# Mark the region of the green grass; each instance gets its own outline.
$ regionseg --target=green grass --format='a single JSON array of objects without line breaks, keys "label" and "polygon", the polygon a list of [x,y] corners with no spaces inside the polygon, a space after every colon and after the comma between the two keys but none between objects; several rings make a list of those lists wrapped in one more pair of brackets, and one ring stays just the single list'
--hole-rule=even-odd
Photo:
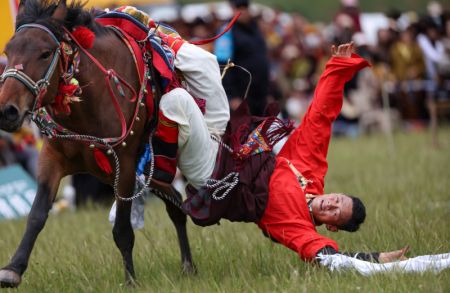
[{"label": "green grass", "polygon": [[[301,262],[295,253],[266,239],[254,224],[247,224],[223,222],[220,226],[201,228],[188,223],[193,256],[199,272],[196,276],[186,277],[181,274],[178,246],[175,232],[160,201],[154,200],[147,205],[145,229],[136,233],[135,264],[139,285],[132,289],[123,286],[123,272],[120,255],[112,239],[111,228],[107,220],[108,209],[89,209],[77,212],[51,215],[45,228],[39,237],[32,255],[29,267],[17,292],[273,292],[450,292],[450,270],[437,274],[383,274],[370,277],[363,277],[354,272],[332,273],[326,269]],[[359,233],[328,233],[321,227],[319,231],[337,240],[343,250],[363,250],[376,251],[395,250],[407,244],[411,246],[410,255],[442,253],[450,251],[450,151],[450,129],[444,129],[440,131],[441,149],[431,149],[429,137],[425,133],[415,134],[396,134],[395,139],[395,155],[390,152],[386,138],[382,136],[365,137],[355,140],[333,139],[329,154],[330,168],[326,181],[326,191],[340,191],[361,196],[368,207],[368,218]],[[14,252],[24,230],[25,220],[0,222],[0,264],[5,265]]]}]

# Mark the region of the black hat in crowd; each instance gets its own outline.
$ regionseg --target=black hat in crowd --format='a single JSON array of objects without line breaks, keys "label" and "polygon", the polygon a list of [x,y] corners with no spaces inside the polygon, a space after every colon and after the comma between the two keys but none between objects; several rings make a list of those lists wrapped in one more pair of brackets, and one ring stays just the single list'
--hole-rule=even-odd
[{"label": "black hat in crowd", "polygon": [[242,6],[248,7],[250,3],[250,1],[248,0],[229,0],[230,4],[235,7],[244,7]]}]

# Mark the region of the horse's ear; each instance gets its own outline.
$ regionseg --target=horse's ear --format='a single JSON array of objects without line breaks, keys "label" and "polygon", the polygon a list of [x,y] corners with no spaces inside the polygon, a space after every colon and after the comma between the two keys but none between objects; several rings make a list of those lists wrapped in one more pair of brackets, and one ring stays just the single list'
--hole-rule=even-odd
[{"label": "horse's ear", "polygon": [[26,0],[20,0],[18,8],[18,13],[17,13],[18,15],[22,13],[25,7],[25,4]]},{"label": "horse's ear", "polygon": [[67,13],[67,9],[66,0],[60,0],[52,16],[52,18],[62,21],[64,21],[66,17]]}]

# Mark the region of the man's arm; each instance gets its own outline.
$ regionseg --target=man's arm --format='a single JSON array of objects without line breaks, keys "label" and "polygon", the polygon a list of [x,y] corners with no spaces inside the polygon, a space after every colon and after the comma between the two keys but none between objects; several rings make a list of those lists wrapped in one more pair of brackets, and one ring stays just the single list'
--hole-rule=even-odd
[{"label": "man's arm", "polygon": [[326,246],[317,253],[317,255],[321,254],[330,255],[338,253],[366,261],[379,262],[379,259],[380,253],[376,252],[369,253],[359,252],[356,253],[352,252],[340,252],[336,251],[333,247]]},{"label": "man's arm", "polygon": [[326,158],[331,135],[331,128],[332,124],[339,114],[341,110],[343,101],[343,91],[345,83],[350,80],[357,71],[369,65],[367,61],[355,54],[352,54],[353,47],[353,43],[340,45],[339,47],[332,46],[332,57],[328,62],[315,90],[314,97],[300,125],[288,140],[278,155],[290,160],[299,171],[308,179],[315,181],[308,187],[307,192],[314,194],[323,194],[323,181],[328,168]]},{"label": "man's arm", "polygon": [[340,252],[336,251],[333,247],[326,246],[317,253],[317,255],[322,254],[329,255],[339,253],[348,256],[356,258],[361,260],[374,262],[385,263],[400,260],[404,260],[406,259],[405,255],[409,249],[409,246],[405,246],[405,247],[399,250],[388,252],[374,252],[370,253],[360,252],[355,253],[353,252]]}]

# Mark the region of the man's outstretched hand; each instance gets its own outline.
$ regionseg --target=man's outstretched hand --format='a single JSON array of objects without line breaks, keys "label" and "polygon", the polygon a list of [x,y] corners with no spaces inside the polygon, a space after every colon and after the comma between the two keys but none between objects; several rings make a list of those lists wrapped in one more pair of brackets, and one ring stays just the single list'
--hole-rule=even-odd
[{"label": "man's outstretched hand", "polygon": [[396,261],[406,260],[408,258],[404,255],[408,252],[409,248],[409,245],[408,245],[403,248],[399,250],[388,252],[381,252],[379,256],[379,263],[386,263]]},{"label": "man's outstretched hand", "polygon": [[332,45],[331,50],[332,56],[335,57],[340,57],[349,58],[354,50],[354,44],[353,42],[349,42],[351,43],[342,44],[337,47],[334,45]]}]

